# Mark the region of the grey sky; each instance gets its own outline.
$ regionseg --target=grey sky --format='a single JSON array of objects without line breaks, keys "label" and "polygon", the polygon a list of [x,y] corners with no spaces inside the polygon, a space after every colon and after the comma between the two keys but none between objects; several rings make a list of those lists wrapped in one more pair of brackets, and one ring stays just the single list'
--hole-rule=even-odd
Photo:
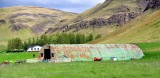
[{"label": "grey sky", "polygon": [[1,9],[3,7],[18,6],[38,6],[48,8],[58,9],[66,11],[79,13],[85,11],[85,10],[90,8],[98,4],[99,3],[101,3],[105,1],[106,0],[0,0],[0,5]]}]

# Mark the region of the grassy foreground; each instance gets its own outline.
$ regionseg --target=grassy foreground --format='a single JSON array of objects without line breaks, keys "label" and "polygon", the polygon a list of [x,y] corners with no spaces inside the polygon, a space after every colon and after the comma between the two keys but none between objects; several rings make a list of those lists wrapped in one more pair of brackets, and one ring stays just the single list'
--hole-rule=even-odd
[{"label": "grassy foreground", "polygon": [[[27,64],[12,64],[4,66],[0,66],[0,78],[160,78],[160,53],[159,49],[156,49],[160,46],[156,43],[138,43],[140,44],[136,44],[143,50],[145,55],[143,59],[139,60],[121,61],[115,61],[117,62],[110,61],[92,62],[80,62],[62,63],[45,63]],[[20,59],[31,58],[32,58],[32,53],[30,54],[20,53],[20,54],[15,54],[15,58],[16,55],[19,56]],[[10,58],[8,56],[4,55],[2,56],[6,58],[7,59],[16,59],[14,58]],[[2,59],[0,56],[0,60]]]},{"label": "grassy foreground", "polygon": [[154,60],[156,59],[150,60],[146,59],[144,60],[128,61],[114,62],[110,61],[96,62],[81,62],[63,63],[56,64],[52,63],[46,63],[28,64],[23,64],[19,65],[15,64],[2,67],[1,65],[0,70],[0,78],[136,78],[134,77],[141,78],[158,78],[160,77],[159,72],[160,74],[160,60]]}]

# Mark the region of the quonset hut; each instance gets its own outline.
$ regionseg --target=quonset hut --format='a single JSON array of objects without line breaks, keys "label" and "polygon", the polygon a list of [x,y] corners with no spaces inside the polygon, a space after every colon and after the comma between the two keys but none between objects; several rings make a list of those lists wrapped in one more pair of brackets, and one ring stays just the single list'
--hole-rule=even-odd
[{"label": "quonset hut", "polygon": [[47,45],[43,46],[39,53],[40,53],[40,56],[38,56],[42,59],[50,59],[54,60],[65,59],[69,58],[73,61],[93,61],[93,60],[95,57],[100,58],[102,58],[102,60],[109,60],[114,57],[115,57],[119,60],[126,60],[137,59],[141,59],[144,55],[141,49],[137,46],[133,44],[70,44],[72,45],[68,44],[49,44],[51,45]]}]

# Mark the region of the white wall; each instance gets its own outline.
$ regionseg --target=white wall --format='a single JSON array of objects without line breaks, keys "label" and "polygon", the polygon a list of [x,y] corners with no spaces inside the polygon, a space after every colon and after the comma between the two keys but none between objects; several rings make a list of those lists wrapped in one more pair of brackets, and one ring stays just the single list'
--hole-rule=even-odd
[{"label": "white wall", "polygon": [[40,51],[42,47],[40,46],[32,46],[34,47],[29,47],[27,50],[27,52],[31,52],[34,51],[32,52],[36,51]]}]

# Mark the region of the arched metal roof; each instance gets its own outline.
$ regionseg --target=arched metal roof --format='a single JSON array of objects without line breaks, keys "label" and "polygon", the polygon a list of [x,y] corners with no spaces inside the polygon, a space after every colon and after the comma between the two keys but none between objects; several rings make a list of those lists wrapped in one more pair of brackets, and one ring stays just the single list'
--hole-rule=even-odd
[{"label": "arched metal roof", "polygon": [[93,61],[94,56],[95,57],[100,58],[102,58],[102,60],[109,60],[113,57],[115,57],[119,60],[124,60],[137,59],[141,59],[144,55],[142,50],[137,46],[133,44],[49,44],[51,45],[47,45],[50,47],[45,46],[41,49],[40,53],[44,53],[43,52],[45,48],[50,48],[52,53],[56,54],[55,55],[54,59],[63,58],[63,56],[65,56],[72,59],[72,61]]}]

